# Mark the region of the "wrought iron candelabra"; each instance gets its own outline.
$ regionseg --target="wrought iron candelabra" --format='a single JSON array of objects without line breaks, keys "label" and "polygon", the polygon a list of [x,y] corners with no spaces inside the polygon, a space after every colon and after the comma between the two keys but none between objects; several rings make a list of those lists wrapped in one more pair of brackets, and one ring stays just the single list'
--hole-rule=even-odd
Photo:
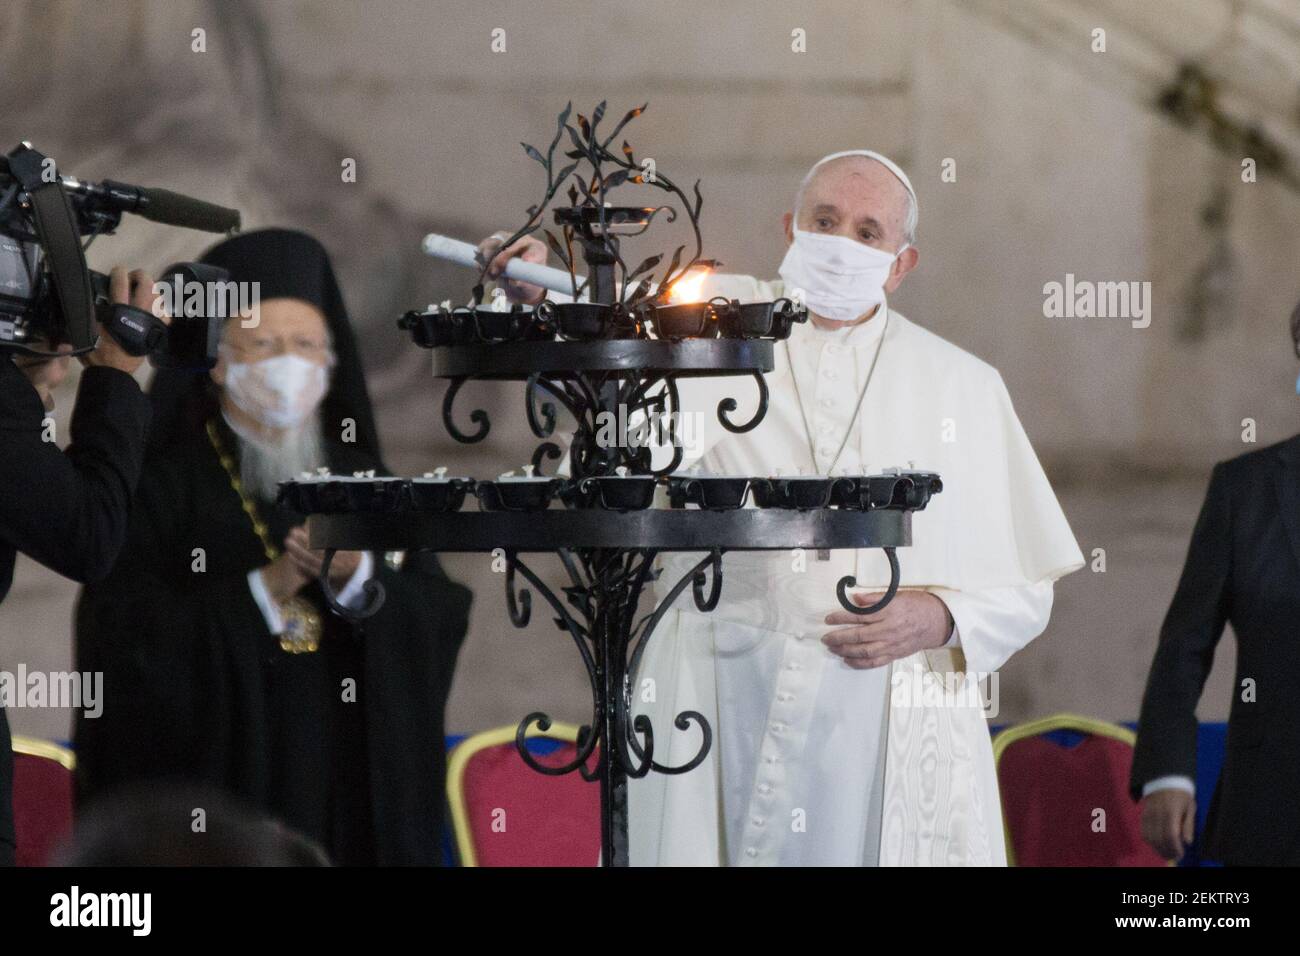
[{"label": "wrought iron candelabra", "polygon": [[[602,137],[603,101],[589,118],[563,110],[548,152],[523,147],[546,170],[546,196],[507,243],[540,230],[544,211],[567,181],[569,205],[552,210],[556,229],[543,229],[549,247],[572,276],[573,301],[501,308],[483,306],[485,263],[469,305],[409,312],[398,323],[418,345],[432,350],[434,376],[449,380],[441,412],[446,429],[460,443],[481,443],[492,427],[486,410],[473,409],[465,430],[455,423],[455,404],[470,379],[522,380],[526,420],[538,442],[527,474],[487,480],[433,474],[420,478],[318,475],[284,483],[281,494],[309,518],[311,541],[327,553],[320,581],[336,613],[353,619],[372,615],[384,598],[378,582],[368,584],[366,606],[351,610],[338,603],[328,581],[329,561],[338,549],[504,552],[506,602],[514,626],[528,625],[538,593],[576,648],[592,689],[592,709],[571,759],[558,765],[539,760],[525,743],[531,730],[547,731],[552,719],[538,710],[519,722],[515,741],[522,760],[542,775],[577,773],[600,786],[602,858],[605,865],[628,865],[627,783],[650,773],[686,774],[708,757],[714,733],[702,714],[687,710],[674,717],[676,731],[699,733],[699,746],[689,761],[669,766],[656,759],[656,731],[647,715],[633,715],[632,688],[639,661],[658,624],[688,589],[699,611],[713,611],[723,595],[723,555],[726,551],[882,547],[893,575],[883,598],[870,608],[850,601],[851,575],[837,584],[838,602],[853,613],[869,614],[888,604],[898,588],[896,548],[910,544],[911,515],[943,487],[934,473],[909,471],[860,476],[738,477],[674,473],[683,461],[678,380],[694,376],[751,377],[758,390],[758,409],[748,420],[736,421],[737,401],[727,397],[714,411],[723,428],[738,435],[758,427],[766,412],[774,345],[808,316],[796,302],[679,301],[675,292],[688,274],[717,265],[701,256],[699,183],[689,196],[660,172],[649,176],[624,139],[617,153],[609,147],[643,107],[629,111],[608,135]],[[684,208],[695,240],[691,257],[679,245],[655,282],[662,256],[652,256],[630,269],[621,256],[620,237],[641,234],[661,212],[668,223],[677,220],[677,206],[610,206],[606,192],[630,184],[656,187]],[[661,554],[682,551],[703,555],[650,609],[641,608]],[[568,582],[556,593],[522,558],[533,553],[556,553]],[[655,469],[651,445],[631,435],[648,421],[666,422],[667,464]],[[568,476],[542,475],[543,466],[567,454],[556,440],[559,405],[575,422],[567,444]],[[556,150],[567,135],[569,163],[556,173]],[[579,258],[587,267],[586,280],[577,279]],[[479,508],[463,508],[472,494]]]}]

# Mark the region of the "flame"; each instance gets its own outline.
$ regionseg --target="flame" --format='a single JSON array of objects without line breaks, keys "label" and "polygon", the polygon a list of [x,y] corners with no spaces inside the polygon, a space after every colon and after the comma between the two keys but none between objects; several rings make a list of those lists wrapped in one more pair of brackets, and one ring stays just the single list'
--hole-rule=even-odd
[{"label": "flame", "polygon": [[699,268],[691,271],[672,283],[669,290],[669,301],[674,304],[680,304],[701,301],[701,295],[704,284],[710,273],[708,268]]}]

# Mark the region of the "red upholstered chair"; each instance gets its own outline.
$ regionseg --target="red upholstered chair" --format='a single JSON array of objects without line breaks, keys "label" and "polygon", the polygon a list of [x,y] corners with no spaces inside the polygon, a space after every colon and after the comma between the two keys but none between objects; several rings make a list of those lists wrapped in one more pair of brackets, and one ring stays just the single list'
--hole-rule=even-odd
[{"label": "red upholstered chair", "polygon": [[[1127,794],[1135,733],[1119,725],[1070,714],[1059,714],[1005,729],[994,738],[993,746],[1000,787],[1009,864],[1024,866],[1166,866],[1166,861],[1141,840],[1138,805]],[[1083,737],[1075,742],[1062,742],[1060,731],[1072,731]],[[1100,810],[1104,812],[1104,829],[1099,827]]]},{"label": "red upholstered chair", "polygon": [[[554,776],[539,773],[526,764],[515,749],[516,727],[503,727],[469,737],[452,750],[448,764],[447,789],[458,854],[463,866],[596,866],[600,859],[599,786],[584,780],[578,772]],[[552,752],[536,756],[539,763],[560,766],[576,757],[577,726],[556,723],[544,734],[530,732],[529,738],[545,737],[560,744]],[[588,764],[594,766],[595,753]]]},{"label": "red upholstered chair", "polygon": [[12,741],[14,754],[13,804],[17,842],[16,863],[20,866],[39,866],[47,863],[54,849],[71,833],[73,818],[73,772],[76,760],[69,749],[47,741],[15,734]]}]

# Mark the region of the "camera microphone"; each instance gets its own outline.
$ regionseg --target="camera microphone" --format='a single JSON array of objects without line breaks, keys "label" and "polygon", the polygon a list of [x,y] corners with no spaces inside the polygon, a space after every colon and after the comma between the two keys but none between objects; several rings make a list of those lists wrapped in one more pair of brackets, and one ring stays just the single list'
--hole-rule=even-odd
[{"label": "camera microphone", "polygon": [[84,197],[86,201],[96,206],[118,212],[129,212],[158,223],[217,233],[230,233],[240,227],[240,212],[165,189],[143,187],[110,180],[95,184],[66,176],[61,179],[65,187],[70,193]]},{"label": "camera microphone", "polygon": [[216,233],[228,233],[240,228],[240,211],[220,206],[164,189],[140,188],[141,206],[135,211],[144,218],[156,222]]}]

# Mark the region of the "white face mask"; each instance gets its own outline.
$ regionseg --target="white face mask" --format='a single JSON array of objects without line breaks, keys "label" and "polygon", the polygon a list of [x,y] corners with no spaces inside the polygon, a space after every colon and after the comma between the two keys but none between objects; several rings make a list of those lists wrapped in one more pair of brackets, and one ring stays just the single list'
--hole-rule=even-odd
[{"label": "white face mask", "polygon": [[261,423],[273,428],[286,429],[299,425],[312,414],[326,393],[328,380],[326,368],[298,355],[288,353],[253,363],[227,363],[225,389],[236,406]]},{"label": "white face mask", "polygon": [[884,287],[894,262],[908,246],[904,245],[895,255],[846,237],[795,230],[794,242],[790,245],[779,270],[787,295],[793,298],[800,297],[811,311],[830,320],[841,322],[854,320],[885,300]]}]

